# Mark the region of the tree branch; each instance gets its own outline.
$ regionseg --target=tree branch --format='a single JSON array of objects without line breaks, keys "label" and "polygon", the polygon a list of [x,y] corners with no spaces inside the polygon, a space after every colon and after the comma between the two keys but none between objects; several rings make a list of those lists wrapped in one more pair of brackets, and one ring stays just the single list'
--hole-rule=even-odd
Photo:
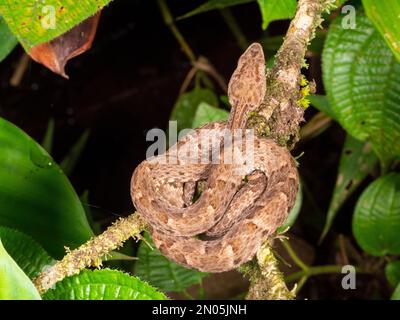
[{"label": "tree branch", "polygon": [[94,266],[101,266],[102,258],[110,252],[122,246],[123,243],[131,237],[139,238],[141,232],[145,229],[146,225],[145,221],[137,214],[133,214],[125,218],[122,218],[118,220],[104,232],[100,235],[90,240],[78,248],[66,254],[62,260],[57,262],[56,264],[45,270],[33,281],[40,294],[42,294],[66,277],[78,274],[83,268]]},{"label": "tree branch", "polygon": [[[291,149],[299,139],[299,125],[303,120],[305,108],[299,103],[301,97],[301,84],[302,80],[301,69],[306,65],[304,60],[308,45],[314,37],[316,28],[322,23],[321,13],[334,8],[334,0],[299,0],[296,14],[289,27],[284,41],[275,58],[274,68],[267,73],[267,92],[263,103],[257,111],[248,119],[248,126],[255,129],[258,135],[272,138],[279,143]],[[296,293],[288,290],[282,274],[278,268],[278,263],[272,252],[268,241],[261,248],[256,256],[259,267],[254,269],[250,279],[251,283],[247,299],[294,299]]]}]

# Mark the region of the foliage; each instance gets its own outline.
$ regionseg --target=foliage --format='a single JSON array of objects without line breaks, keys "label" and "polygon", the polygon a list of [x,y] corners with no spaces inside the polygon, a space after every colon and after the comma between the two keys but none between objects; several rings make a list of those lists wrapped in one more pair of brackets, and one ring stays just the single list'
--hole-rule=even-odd
[{"label": "foliage", "polygon": [[85,270],[78,275],[67,278],[56,284],[55,288],[48,291],[43,298],[46,300],[165,300],[166,296],[155,289],[146,283],[134,277],[120,271],[107,269],[93,271]]}]

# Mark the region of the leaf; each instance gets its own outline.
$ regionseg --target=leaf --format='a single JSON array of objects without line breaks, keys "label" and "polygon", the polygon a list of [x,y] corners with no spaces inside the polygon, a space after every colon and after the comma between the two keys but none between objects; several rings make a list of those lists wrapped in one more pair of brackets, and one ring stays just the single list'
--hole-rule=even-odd
[{"label": "leaf", "polygon": [[299,187],[294,206],[286,219],[286,221],[277,229],[277,233],[281,233],[287,231],[288,229],[289,228],[293,226],[301,210],[303,199],[303,193],[301,183],[299,183]]},{"label": "leaf", "polygon": [[391,161],[400,154],[400,101],[400,66],[378,32],[366,17],[358,13],[357,20],[357,29],[342,29],[339,17],[330,27],[323,54],[323,79],[329,100],[340,124],[354,137],[363,141],[369,141],[379,157],[384,168],[387,168]]},{"label": "leaf", "polygon": [[311,95],[308,97],[311,103],[315,108],[324,113],[333,119],[336,120],[336,115],[327,97],[322,95]]},{"label": "leaf", "polygon": [[[135,275],[162,290],[168,292],[180,292],[191,286],[200,282],[202,278],[208,274],[190,269],[185,268],[169,260],[164,256],[160,252],[155,246],[149,234],[145,233],[145,241],[142,241],[138,250],[138,260],[135,265]],[[151,245],[153,249],[148,246]]]},{"label": "leaf", "polygon": [[108,269],[100,270],[84,270],[79,274],[65,279],[57,283],[55,288],[46,292],[43,297],[44,300],[167,300],[166,296],[148,284],[134,277],[120,271]]},{"label": "leaf", "polygon": [[87,143],[88,139],[90,135],[90,130],[85,130],[85,131],[78,140],[73,146],[67,155],[63,160],[60,165],[61,168],[66,175],[70,175],[73,171]]},{"label": "leaf", "polygon": [[374,24],[381,34],[384,39],[391,49],[393,53],[396,57],[399,62],[400,60],[400,2],[397,0],[389,0],[381,1],[377,2],[376,0],[362,0],[363,5],[365,9],[367,15]]},{"label": "leaf", "polygon": [[342,151],[336,182],[330,203],[323,231],[320,240],[321,242],[323,240],[329,231],[338,212],[344,203],[357,188],[373,169],[377,165],[378,160],[369,143],[363,142],[356,139],[349,135],[347,135]]},{"label": "leaf", "polygon": [[53,118],[51,118],[48,123],[48,125],[44,136],[41,144],[44,149],[50,154],[51,154],[53,142],[54,134],[55,122]]},{"label": "leaf", "polygon": [[0,13],[4,18],[12,32],[18,39],[28,53],[32,47],[52,40],[68,31],[81,22],[92,16],[112,0],[82,0],[78,1],[70,0],[48,0],[44,1],[24,0],[14,1],[16,0],[4,0],[0,2]]},{"label": "leaf", "polygon": [[32,279],[40,273],[46,267],[54,264],[55,260],[35,241],[30,237],[16,230],[4,227],[0,227],[0,237],[2,240],[4,247],[27,276]]},{"label": "leaf", "polygon": [[186,93],[179,97],[171,113],[170,120],[177,121],[178,132],[184,129],[191,128],[194,116],[199,105],[203,102],[210,104],[208,105],[218,106],[218,99],[214,93],[210,90],[206,89],[194,89],[193,91]]},{"label": "leaf", "polygon": [[387,264],[385,268],[385,274],[387,279],[391,286],[396,287],[399,283],[400,285],[400,260],[396,260],[398,261],[393,261]]},{"label": "leaf", "polygon": [[196,128],[211,122],[227,120],[229,116],[229,112],[223,109],[216,108],[206,103],[202,102],[199,106],[195,114],[191,128]]},{"label": "leaf", "polygon": [[69,60],[85,52],[91,48],[97,29],[100,16],[100,12],[95,15],[87,19],[70,30],[56,38],[48,42],[34,46],[30,49],[29,54],[33,60],[45,66],[53,72],[62,76],[63,77],[69,79],[65,72],[65,67],[68,61]]},{"label": "leaf", "polygon": [[32,237],[37,241],[56,259],[61,258],[65,252],[64,246],[75,248],[90,238],[93,234],[90,228],[83,208],[79,199],[67,178],[46,151],[22,131],[9,122],[0,118],[0,225],[16,229]]},{"label": "leaf", "polygon": [[353,219],[353,233],[358,243],[363,250],[374,256],[383,256],[387,254],[400,254],[400,239],[399,235],[400,225],[400,174],[396,173],[391,173],[376,180],[368,186],[359,199],[357,203]]},{"label": "leaf", "polygon": [[6,58],[11,51],[15,48],[18,43],[18,41],[14,36],[9,29],[2,16],[0,16],[0,62]]},{"label": "leaf", "polygon": [[255,2],[257,0],[210,0],[191,11],[177,18],[177,20],[179,20],[191,17],[195,15],[209,11],[218,9],[222,9],[233,6],[247,3],[251,2]]},{"label": "leaf", "polygon": [[297,0],[284,0],[286,1],[278,0],[257,0],[260,8],[263,20],[262,28],[265,30],[268,27],[269,23],[275,20],[287,19],[291,18],[295,15],[297,6]]},{"label": "leaf", "polygon": [[392,295],[391,300],[400,300],[400,283],[399,283],[394,291]]},{"label": "leaf", "polygon": [[3,246],[0,239],[0,300],[40,300],[41,298],[39,294],[33,284],[28,277],[19,267],[16,262],[12,259]]}]

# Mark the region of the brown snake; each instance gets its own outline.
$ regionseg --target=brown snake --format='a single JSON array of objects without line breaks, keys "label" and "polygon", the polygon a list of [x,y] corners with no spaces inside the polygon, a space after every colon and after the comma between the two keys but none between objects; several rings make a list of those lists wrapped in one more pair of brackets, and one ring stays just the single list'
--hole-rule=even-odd
[{"label": "brown snake", "polygon": [[[208,134],[207,129],[232,130],[245,128],[249,113],[256,110],[263,102],[266,91],[265,62],[262,46],[254,42],[241,57],[229,83],[228,94],[232,109],[227,123],[218,122],[209,124],[188,134],[164,154],[142,162],[134,171],[131,184],[131,194],[133,202],[140,215],[149,223],[154,242],[163,254],[181,265],[207,272],[221,272],[230,270],[250,260],[255,254],[265,240],[283,223],[294,204],[298,187],[298,177],[295,163],[288,150],[278,145],[270,139],[256,137],[253,143],[253,160],[240,163],[224,163],[225,155],[218,156],[219,163],[194,163],[178,157],[176,163],[167,163],[160,161],[161,157],[174,158],[177,152],[202,149],[196,134],[202,130]],[[197,200],[193,200],[196,189],[196,184],[200,181],[206,181],[205,188]],[[234,150],[236,137],[231,144],[221,143],[218,148]]]}]

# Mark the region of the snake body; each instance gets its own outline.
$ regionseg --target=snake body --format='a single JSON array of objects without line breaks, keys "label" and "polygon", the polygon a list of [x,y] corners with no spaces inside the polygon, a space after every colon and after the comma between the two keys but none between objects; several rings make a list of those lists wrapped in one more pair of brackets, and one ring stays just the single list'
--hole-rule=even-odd
[{"label": "snake body", "polygon": [[[140,215],[148,222],[154,243],[163,254],[181,265],[207,272],[221,272],[231,270],[248,261],[252,258],[265,240],[283,223],[294,204],[298,187],[298,176],[295,163],[288,150],[270,139],[256,137],[252,142],[252,161],[234,162],[225,161],[226,153],[221,151],[215,164],[211,159],[215,148],[233,153],[238,150],[244,152],[248,144],[236,144],[238,140],[247,142],[247,135],[243,132],[229,143],[224,140],[224,132],[245,129],[249,113],[256,110],[263,101],[266,92],[265,61],[261,45],[255,43],[250,46],[240,58],[237,67],[230,80],[228,94],[232,109],[227,123],[217,122],[208,124],[186,135],[164,154],[144,161],[134,171],[131,184],[131,194],[133,202]],[[205,148],[209,159],[204,163],[192,163],[189,157],[176,157],[187,152],[204,152]],[[203,139],[217,139],[219,146],[201,144],[199,140],[200,132]],[[194,199],[196,188],[202,180],[206,184],[198,199]]]}]

